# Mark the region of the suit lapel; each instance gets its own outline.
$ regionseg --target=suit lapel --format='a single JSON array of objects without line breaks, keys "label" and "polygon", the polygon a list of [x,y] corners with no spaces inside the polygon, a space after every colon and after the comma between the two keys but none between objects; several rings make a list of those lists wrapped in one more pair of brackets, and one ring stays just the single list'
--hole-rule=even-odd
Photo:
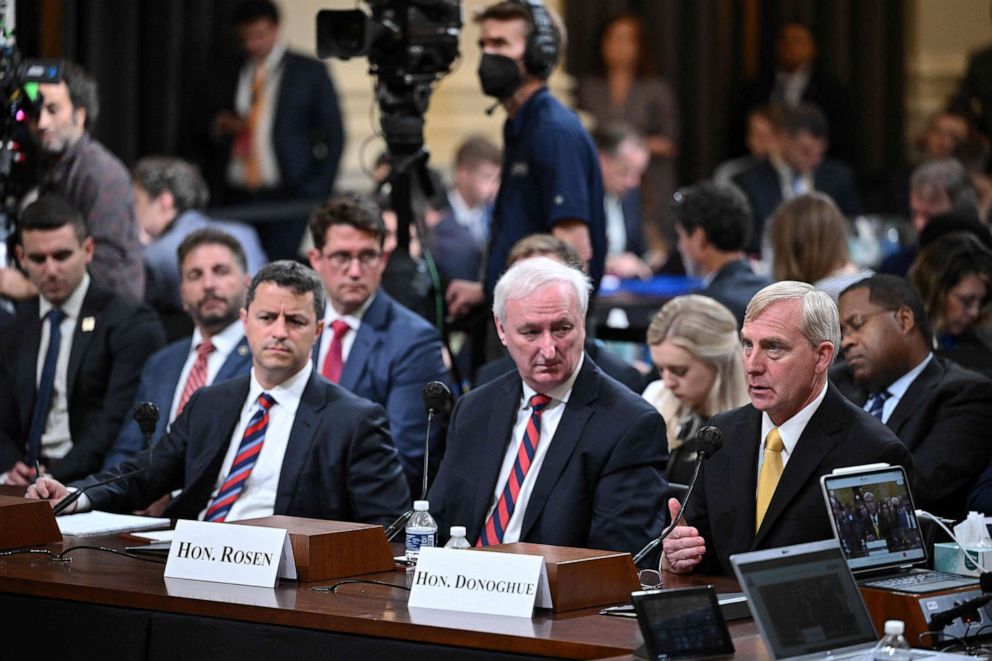
[{"label": "suit lapel", "polygon": [[240,368],[244,365],[250,366],[251,360],[250,348],[245,337],[243,335],[235,348],[230,352],[216,375],[212,383],[219,383],[239,375]]},{"label": "suit lapel", "polygon": [[327,386],[317,372],[313,372],[302,394],[290,433],[280,473],[273,514],[282,514],[288,511],[307,457],[308,457],[320,422],[319,414],[326,404]]},{"label": "suit lapel", "polygon": [[16,358],[17,364],[17,385],[19,397],[24,404],[20,410],[21,422],[26,436],[29,427],[37,389],[37,372],[38,356],[42,327],[42,322],[39,316],[38,302],[36,298],[28,307],[24,315],[23,333],[24,343]]},{"label": "suit lapel", "polygon": [[[752,407],[748,407],[746,415],[741,416],[732,429],[725,430],[725,438],[742,439],[738,447],[728,447],[726,452],[732,453],[734,459],[729,463],[727,471],[719,476],[726,481],[724,485],[719,485],[725,493],[742,494],[756,494],[758,454],[763,441],[760,439],[762,414]],[[734,548],[748,548],[753,540],[755,516],[755,506],[743,508],[747,518],[746,525],[737,528],[747,532],[748,538],[735,545]],[[708,466],[704,463],[702,471],[706,471]],[[711,484],[707,481],[707,488],[712,488]],[[755,502],[749,498],[749,502]]]},{"label": "suit lapel", "polygon": [[362,318],[362,322],[341,373],[340,385],[350,391],[354,392],[362,377],[370,358],[381,343],[381,336],[388,324],[388,312],[389,302],[384,292],[378,291]]},{"label": "suit lapel", "polygon": [[935,355],[919,375],[915,378],[899,401],[886,423],[891,430],[898,435],[902,427],[913,413],[915,413],[920,403],[927,401],[929,393],[934,389],[944,375],[945,370],[943,366],[938,363]]},{"label": "suit lapel", "polygon": [[483,436],[477,443],[478,452],[474,454],[474,466],[469,474],[475,475],[476,491],[474,495],[470,517],[471,525],[478,527],[476,537],[480,534],[493,497],[508,445],[518,441],[511,436],[522,392],[521,380],[518,375],[515,379],[507,379],[502,387],[494,394],[484,419],[470,423],[472,427],[483,430]]},{"label": "suit lapel", "polygon": [[72,402],[76,379],[83,359],[86,355],[93,338],[99,330],[93,323],[83,323],[89,318],[93,318],[97,325],[105,321],[99,317],[99,313],[109,296],[91,284],[86,294],[75,326],[67,370],[66,380],[67,386],[67,402]]}]

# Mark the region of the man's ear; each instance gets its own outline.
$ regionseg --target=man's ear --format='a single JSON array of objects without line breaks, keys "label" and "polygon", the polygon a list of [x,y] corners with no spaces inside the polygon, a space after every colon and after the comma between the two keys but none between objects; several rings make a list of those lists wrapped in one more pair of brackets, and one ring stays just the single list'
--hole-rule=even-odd
[{"label": "man's ear", "polygon": [[901,334],[905,336],[912,332],[917,326],[914,313],[908,306],[902,306],[894,312],[896,321],[899,325]]},{"label": "man's ear", "polygon": [[817,357],[817,361],[814,370],[816,374],[822,374],[828,371],[833,361],[836,352],[836,348],[831,341],[822,341],[814,350]]},{"label": "man's ear", "polygon": [[498,317],[494,313],[494,321],[498,336],[503,346],[506,346],[507,344],[504,328]]}]

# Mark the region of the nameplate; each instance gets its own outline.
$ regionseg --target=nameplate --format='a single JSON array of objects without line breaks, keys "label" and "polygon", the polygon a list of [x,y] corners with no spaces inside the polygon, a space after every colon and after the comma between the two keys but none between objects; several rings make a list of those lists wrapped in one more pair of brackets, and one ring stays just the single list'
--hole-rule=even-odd
[{"label": "nameplate", "polygon": [[420,553],[412,581],[409,606],[495,615],[531,617],[539,593],[547,591],[547,578],[544,561],[540,556],[475,552],[471,551],[437,548],[423,548]]},{"label": "nameplate", "polygon": [[176,578],[273,588],[278,577],[296,580],[295,562],[287,531],[283,529],[181,520],[177,522],[164,574],[168,578]]}]

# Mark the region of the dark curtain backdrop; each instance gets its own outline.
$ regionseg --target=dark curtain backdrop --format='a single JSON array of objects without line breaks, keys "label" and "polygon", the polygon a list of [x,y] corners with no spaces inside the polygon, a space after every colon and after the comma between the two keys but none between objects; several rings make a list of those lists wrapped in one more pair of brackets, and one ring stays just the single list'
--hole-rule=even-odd
[{"label": "dark curtain backdrop", "polygon": [[772,62],[775,28],[784,21],[798,19],[812,26],[819,48],[820,63],[849,87],[859,122],[848,130],[855,132],[858,147],[854,166],[867,186],[887,169],[900,165],[903,157],[904,20],[901,0],[611,0],[597,1],[565,0],[565,19],[571,45],[565,67],[580,78],[598,56],[597,43],[601,25],[616,11],[631,10],[646,19],[649,52],[657,72],[673,84],[679,96],[682,121],[682,153],[680,165],[682,183],[691,183],[711,174],[713,167],[729,156],[728,117],[736,92]]}]

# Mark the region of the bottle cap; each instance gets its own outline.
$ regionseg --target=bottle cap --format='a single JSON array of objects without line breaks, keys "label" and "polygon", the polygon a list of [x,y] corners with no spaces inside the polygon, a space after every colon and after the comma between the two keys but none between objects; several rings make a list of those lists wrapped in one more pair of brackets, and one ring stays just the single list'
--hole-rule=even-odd
[{"label": "bottle cap", "polygon": [[884,633],[887,635],[902,635],[904,632],[905,626],[903,621],[899,620],[887,620],[884,625]]},{"label": "bottle cap", "polygon": [[423,500],[418,500],[414,502],[414,511],[429,511],[429,501]]},{"label": "bottle cap", "polygon": [[451,526],[449,533],[451,537],[466,537],[466,528],[463,526]]}]

